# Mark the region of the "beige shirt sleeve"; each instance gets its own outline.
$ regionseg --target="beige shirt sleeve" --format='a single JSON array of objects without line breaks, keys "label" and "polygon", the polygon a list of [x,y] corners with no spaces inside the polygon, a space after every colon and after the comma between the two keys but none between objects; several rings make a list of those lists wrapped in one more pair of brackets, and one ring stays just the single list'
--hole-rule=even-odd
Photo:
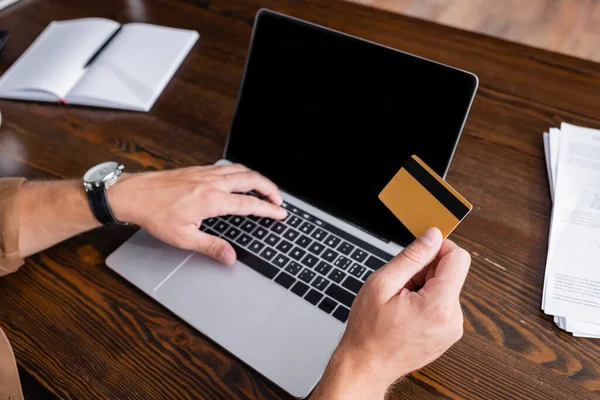
[{"label": "beige shirt sleeve", "polygon": [[23,265],[23,260],[20,256],[19,251],[19,214],[17,198],[17,194],[20,187],[26,180],[22,178],[2,178],[0,181],[0,276],[15,272],[19,267]]},{"label": "beige shirt sleeve", "polygon": [[[2,178],[0,181],[0,276],[15,272],[19,267],[23,265],[23,261],[19,253],[19,212],[17,198],[17,194],[20,187],[25,181],[25,179],[19,178]],[[0,328],[0,400],[10,399],[13,400],[23,400],[23,397],[17,368],[14,356],[11,346],[3,331]]]}]

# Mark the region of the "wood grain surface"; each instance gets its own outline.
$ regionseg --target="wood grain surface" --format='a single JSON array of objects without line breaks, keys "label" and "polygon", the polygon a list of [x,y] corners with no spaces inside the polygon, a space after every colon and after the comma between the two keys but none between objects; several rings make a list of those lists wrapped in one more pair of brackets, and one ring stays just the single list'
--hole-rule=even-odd
[{"label": "wood grain surface", "polygon": [[600,47],[597,42],[600,35],[600,0],[506,0],[502,1],[492,0],[348,0],[355,2],[455,27],[549,50],[600,62]]},{"label": "wood grain surface", "polygon": [[[0,60],[0,71],[7,69],[51,20],[95,16],[112,18],[121,22],[142,21],[198,30],[202,36],[150,113],[136,113],[13,101],[0,101],[4,124],[0,130],[0,176],[25,176],[32,179],[79,178],[91,165],[111,159],[125,163],[129,172],[212,163],[221,156],[231,120],[255,13],[259,7],[267,7],[471,71],[480,77],[480,88],[446,180],[474,204],[474,210],[451,237],[471,252],[474,261],[461,298],[466,318],[464,338],[437,361],[405,378],[391,388],[389,399],[600,399],[600,341],[576,338],[559,330],[540,309],[551,204],[543,153],[542,132],[565,121],[600,129],[600,65],[339,0],[193,0],[105,0],[96,2],[73,0],[25,0],[0,15],[0,26],[14,33]],[[19,272],[0,280],[0,323],[14,347],[19,364],[58,397],[72,399],[281,399],[289,397],[107,268],[103,260],[134,232],[131,228],[90,231],[31,258]]]}]

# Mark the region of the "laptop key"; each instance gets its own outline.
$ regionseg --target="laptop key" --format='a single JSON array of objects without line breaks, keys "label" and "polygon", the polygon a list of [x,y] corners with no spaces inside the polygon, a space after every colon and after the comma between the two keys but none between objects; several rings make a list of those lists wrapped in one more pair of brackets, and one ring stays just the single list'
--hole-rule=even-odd
[{"label": "laptop key", "polygon": [[252,232],[252,235],[257,238],[261,239],[267,235],[268,231],[265,229],[261,227],[258,227],[257,229]]},{"label": "laptop key", "polygon": [[354,263],[350,268],[348,271],[349,274],[353,275],[358,278],[360,278],[366,270],[366,267],[363,266],[357,263]]},{"label": "laptop key", "polygon": [[306,248],[312,241],[310,238],[304,235],[302,235],[295,243],[303,248]]},{"label": "laptop key", "polygon": [[315,219],[313,216],[305,212],[301,212],[301,214],[300,215],[307,220],[312,221]]},{"label": "laptop key", "polygon": [[344,242],[336,249],[339,251],[343,254],[345,255],[349,255],[355,247],[346,242]]},{"label": "laptop key", "polygon": [[312,282],[312,286],[319,290],[324,291],[329,284],[331,282],[321,276],[317,276]]},{"label": "laptop key", "polygon": [[248,235],[246,234],[242,234],[242,235],[238,237],[236,241],[239,245],[244,246],[248,245],[252,240],[252,238]]},{"label": "laptop key", "polygon": [[293,227],[297,227],[302,223],[302,219],[296,216],[294,216],[288,220],[287,223],[289,225]]},{"label": "laptop key", "polygon": [[363,285],[363,282],[360,281],[351,276],[348,276],[343,283],[342,286],[357,294]]},{"label": "laptop key", "polygon": [[244,222],[244,218],[241,216],[233,216],[230,220],[229,222],[233,225],[235,226],[239,226]]},{"label": "laptop key", "polygon": [[371,270],[367,271],[367,272],[362,279],[364,281],[366,281],[368,278],[373,272],[374,271],[369,271]]},{"label": "laptop key", "polygon": [[304,298],[312,304],[316,306],[323,297],[323,294],[322,294],[317,291],[313,289],[310,290],[310,291]]},{"label": "laptop key", "polygon": [[335,301],[328,297],[325,297],[318,306],[319,308],[329,314],[333,311],[338,304]]},{"label": "laptop key", "polygon": [[283,236],[287,239],[291,241],[294,241],[300,234],[300,233],[290,228],[285,232]]},{"label": "laptop key", "polygon": [[211,229],[206,228],[205,233],[215,236],[219,236],[219,234]]},{"label": "laptop key", "polygon": [[361,262],[365,260],[368,254],[364,251],[358,248],[352,253],[351,258],[359,262]]},{"label": "laptop key", "polygon": [[275,250],[269,247],[267,247],[259,254],[263,257],[268,260],[270,260],[274,257],[276,253]]},{"label": "laptop key", "polygon": [[309,234],[314,230],[315,226],[307,222],[305,222],[300,228],[299,227],[300,231],[306,234]]},{"label": "laptop key", "polygon": [[260,225],[266,228],[270,227],[274,222],[275,224],[275,220],[274,220],[270,218],[264,218],[259,221],[259,225]]},{"label": "laptop key", "polygon": [[306,268],[305,267],[299,275],[299,279],[307,283],[310,283],[315,276],[316,275],[315,272],[312,271]]},{"label": "laptop key", "polygon": [[342,322],[344,323],[347,321],[349,314],[350,310],[341,305],[338,306],[338,307],[332,315],[337,319]]},{"label": "laptop key", "polygon": [[309,286],[302,282],[298,281],[297,281],[292,288],[291,291],[297,295],[301,297],[308,291],[309,287]]},{"label": "laptop key", "polygon": [[275,279],[275,283],[276,282],[287,289],[289,289],[294,283],[296,281],[295,278],[288,274],[282,271]]},{"label": "laptop key", "polygon": [[222,221],[218,221],[213,227],[214,230],[220,233],[223,233],[229,226],[226,222]]},{"label": "laptop key", "polygon": [[302,268],[302,266],[298,263],[294,261],[291,261],[285,268],[286,271],[295,276]]},{"label": "laptop key", "polygon": [[332,269],[334,270],[327,276],[335,282],[337,283],[341,283],[346,276],[346,274],[340,270],[336,268]]},{"label": "laptop key", "polygon": [[203,225],[212,226],[216,223],[218,219],[216,217],[212,217],[204,220],[202,222]]},{"label": "laptop key", "polygon": [[338,254],[338,253],[333,250],[329,249],[325,249],[327,250],[322,254],[322,258],[329,262],[332,262],[337,258]]},{"label": "laptop key", "polygon": [[209,229],[207,225],[201,224],[199,230],[203,232],[204,232],[208,229]]},{"label": "laptop key", "polygon": [[287,263],[290,260],[289,257],[287,257],[281,254],[279,254],[273,259],[273,263],[279,267],[279,268],[283,268]]},{"label": "laptop key", "polygon": [[246,221],[241,225],[241,229],[246,232],[250,233],[251,232],[256,228],[256,224],[250,221]]},{"label": "laptop key", "polygon": [[320,261],[316,268],[315,266],[315,271],[325,276],[328,274],[331,269],[333,267],[324,261]]},{"label": "laptop key", "polygon": [[316,255],[318,255],[325,249],[324,245],[321,244],[317,242],[313,242],[308,248],[308,250],[312,253]]},{"label": "laptop key", "polygon": [[232,243],[237,255],[237,259],[248,266],[269,279],[273,279],[279,271],[279,269],[249,252],[245,249],[241,247],[234,243]]},{"label": "laptop key", "polygon": [[378,270],[381,266],[385,265],[385,262],[374,256],[370,256],[364,263],[366,266],[374,270]]},{"label": "laptop key", "polygon": [[268,244],[272,246],[275,246],[280,240],[281,239],[277,236],[273,234],[270,234],[266,237],[265,242]]},{"label": "laptop key", "polygon": [[332,283],[330,284],[325,293],[334,299],[350,308],[356,296],[353,294]]},{"label": "laptop key", "polygon": [[302,259],[301,263],[309,267],[314,267],[317,263],[319,261],[317,257],[311,254],[309,254],[303,259]]},{"label": "laptop key", "polygon": [[342,256],[340,256],[334,263],[334,265],[343,270],[346,270],[348,267],[352,262],[349,258]]},{"label": "laptop key", "polygon": [[257,240],[254,240],[250,246],[249,247],[250,250],[256,253],[258,253],[264,246],[265,245]]},{"label": "laptop key", "polygon": [[276,222],[271,228],[271,230],[278,234],[282,234],[285,229],[287,228],[286,225],[285,225],[280,222]]},{"label": "laptop key", "polygon": [[228,239],[233,240],[241,233],[240,230],[234,227],[232,227],[223,235]]},{"label": "laptop key", "polygon": [[299,262],[306,253],[306,251],[301,249],[297,247],[295,247],[291,252],[289,255],[293,258]]},{"label": "laptop key", "polygon": [[325,243],[329,246],[333,248],[334,248],[340,243],[341,239],[340,239],[335,236],[331,234],[330,234],[326,240]]},{"label": "laptop key", "polygon": [[294,246],[289,242],[285,240],[282,240],[276,247],[276,249],[285,254],[286,253]]},{"label": "laptop key", "polygon": [[318,228],[310,236],[317,240],[323,240],[327,234],[327,232],[322,229]]},{"label": "laptop key", "polygon": [[252,215],[248,216],[247,218],[255,222],[258,222],[260,219],[260,217]]}]

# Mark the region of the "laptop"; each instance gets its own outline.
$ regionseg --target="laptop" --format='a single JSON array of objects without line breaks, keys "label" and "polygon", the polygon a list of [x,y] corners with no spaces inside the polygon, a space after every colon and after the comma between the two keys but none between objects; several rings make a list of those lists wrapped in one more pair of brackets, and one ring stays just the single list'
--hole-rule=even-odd
[{"label": "laptop", "polygon": [[200,229],[228,240],[237,252],[238,261],[229,267],[200,254],[167,246],[141,229],[107,258],[108,266],[209,338],[296,398],[306,398],[319,380],[346,327],[349,311],[357,294],[367,278],[415,238],[377,198],[382,189],[411,155],[416,154],[440,175],[445,177],[478,86],[477,76],[464,71],[289,16],[262,8],[256,15],[246,64],[228,140],[220,164],[242,163],[273,180],[281,190],[289,216],[283,221],[247,216],[228,215],[204,220]]}]

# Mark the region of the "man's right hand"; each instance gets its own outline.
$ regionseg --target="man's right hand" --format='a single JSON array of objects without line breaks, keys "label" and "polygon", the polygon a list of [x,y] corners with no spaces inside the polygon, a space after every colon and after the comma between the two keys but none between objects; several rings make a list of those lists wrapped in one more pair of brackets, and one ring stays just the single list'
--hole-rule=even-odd
[{"label": "man's right hand", "polygon": [[438,229],[430,228],[424,235],[416,240],[386,265],[371,275],[359,293],[352,307],[345,333],[312,397],[319,400],[348,399],[383,399],[386,390],[396,379],[428,364],[436,359],[461,338],[463,331],[463,315],[459,300],[459,296],[470,266],[470,255],[448,239],[442,242],[442,235]]},{"label": "man's right hand", "polygon": [[[208,218],[224,215],[256,215],[280,220],[287,216],[286,210],[280,207],[283,201],[277,186],[271,181],[257,172],[239,164],[224,166],[201,166],[154,172],[123,174],[122,179],[108,191],[109,202],[117,219],[139,225],[157,238],[176,247],[198,251],[226,264],[234,264],[237,255],[230,243],[219,237],[205,233],[199,230],[202,221]],[[240,194],[254,189],[268,200],[263,200],[256,197]]]}]

